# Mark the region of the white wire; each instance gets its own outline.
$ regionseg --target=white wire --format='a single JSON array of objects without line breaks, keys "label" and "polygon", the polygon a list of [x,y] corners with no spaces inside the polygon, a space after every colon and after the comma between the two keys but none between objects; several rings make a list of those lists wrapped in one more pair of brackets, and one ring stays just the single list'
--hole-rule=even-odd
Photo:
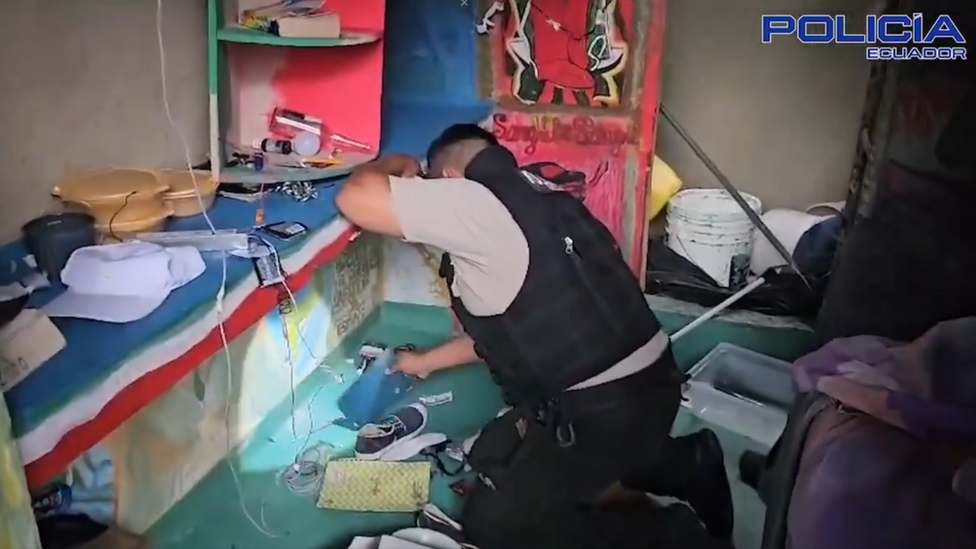
[{"label": "white wire", "polygon": [[[322,387],[308,401],[309,430],[292,464],[279,473],[278,480],[295,495],[304,496],[316,494],[320,491],[325,465],[333,449],[328,443],[321,443],[308,447],[312,435],[333,425],[332,421],[316,429],[312,420],[312,405]],[[223,303],[226,295],[227,273],[227,257],[225,252],[221,252],[222,268],[221,282],[215,298],[215,307],[217,322],[227,369],[227,391],[224,410],[225,434],[228,455],[227,463],[237,488],[239,503],[245,516],[257,530],[269,537],[276,538],[282,536],[269,531],[264,519],[264,505],[262,501],[260,524],[250,513],[247,507],[242,483],[230,457],[233,447],[231,420],[231,396],[233,392],[232,360],[223,317]],[[196,197],[204,219],[211,233],[218,231],[207,213],[207,208],[198,183],[188,142],[173,116],[169,101],[166,72],[165,42],[163,35],[163,0],[157,0],[156,26],[159,50],[162,96],[165,115],[182,146]],[[295,369],[291,344],[288,338],[286,319],[283,314],[281,320],[284,331],[287,350],[286,360],[290,371],[291,426],[293,437],[298,440],[295,412],[296,404]],[[319,362],[299,325],[297,335],[313,361]],[[298,310],[298,300],[286,282],[282,281],[281,286],[286,290],[293,309]],[[269,249],[280,267],[281,261],[277,249],[265,239],[256,235]],[[211,158],[212,163],[220,160]]]},{"label": "white wire", "polygon": [[[316,430],[314,425],[312,405],[324,386],[320,386],[307,402],[308,430],[292,464],[280,471],[277,480],[295,495],[305,497],[318,494],[321,490],[326,464],[335,448],[327,443],[321,443],[309,447],[312,435],[334,424],[330,422]],[[279,310],[283,336],[286,346],[286,363],[289,367],[291,410],[291,431],[295,441],[299,441],[296,422],[296,394],[294,357],[288,330],[287,319]],[[281,268],[281,259],[275,246],[258,234],[253,235],[267,247],[277,265]],[[299,305],[295,296],[285,281],[285,274],[282,270],[283,278],[281,285],[286,291],[293,310],[297,311]],[[317,357],[305,338],[300,325],[296,329],[298,337],[313,360],[318,362]]]},{"label": "white wire", "polygon": [[[182,145],[186,161],[193,185],[195,195],[201,208],[203,217],[212,233],[216,233],[216,229],[210,218],[196,178],[196,173],[193,167],[193,162],[189,147],[188,141],[173,117],[169,102],[166,69],[166,61],[163,31],[163,0],[157,0],[156,26],[159,50],[162,96],[164,111],[170,125]],[[211,162],[217,162],[219,159],[211,159]]]},{"label": "white wire", "polygon": [[[283,278],[281,285],[288,295],[293,307],[297,310],[298,306],[298,302],[294,294],[286,282],[286,274],[283,270],[281,258],[275,246],[260,235],[252,233],[252,236],[264,244],[270,251],[275,262],[282,271]],[[312,359],[317,363],[320,363],[311,346],[305,338],[301,328],[299,325],[297,332],[299,339]]]},{"label": "white wire", "polygon": [[[247,508],[242,484],[234,467],[230,454],[233,449],[231,433],[230,403],[233,386],[232,361],[223,318],[223,303],[226,292],[227,272],[227,258],[225,252],[221,252],[222,266],[221,283],[215,298],[215,306],[218,330],[220,335],[227,367],[227,393],[225,397],[225,434],[228,452],[227,462],[236,486],[240,505],[245,516],[257,530],[269,537],[276,538],[281,536],[270,532],[253,518]],[[216,228],[207,213],[207,209],[198,184],[188,143],[183,133],[173,117],[169,102],[166,72],[165,44],[163,34],[163,0],[157,0],[156,26],[159,50],[162,97],[165,115],[171,127],[176,134],[184,150],[185,158],[194,188],[194,193],[201,208],[202,214],[211,232],[216,234]],[[219,162],[219,159],[212,158],[210,162]]]}]

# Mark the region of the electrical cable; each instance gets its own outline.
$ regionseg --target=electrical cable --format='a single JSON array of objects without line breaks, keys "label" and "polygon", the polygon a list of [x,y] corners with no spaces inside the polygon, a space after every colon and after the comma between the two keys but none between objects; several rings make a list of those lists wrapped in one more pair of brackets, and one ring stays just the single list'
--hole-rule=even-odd
[{"label": "electrical cable", "polygon": [[[312,436],[316,433],[335,424],[333,420],[319,428],[315,428],[312,418],[312,405],[324,386],[320,386],[307,402],[307,410],[309,421],[308,431],[293,463],[279,472],[277,479],[279,484],[283,485],[296,496],[306,497],[310,495],[317,495],[320,491],[327,461],[336,448],[325,442],[309,447]],[[295,417],[296,397],[294,358],[285,315],[281,315],[281,325],[287,351],[286,362],[289,366],[291,388],[291,429],[294,440],[298,440],[297,426]],[[275,246],[259,235],[252,233],[251,237],[255,238],[268,248],[275,262],[280,266],[281,259]],[[317,361],[315,354],[299,327],[297,336],[312,359]],[[290,301],[297,311],[298,305],[296,298],[286,283],[282,282],[282,286],[286,292]],[[326,448],[328,453],[323,453]]]},{"label": "electrical cable", "polygon": [[[331,446],[323,443],[308,447],[312,434],[334,424],[330,421],[326,426],[315,430],[311,420],[311,405],[317,393],[308,401],[309,421],[309,432],[292,465],[286,468],[279,476],[279,480],[295,495],[306,495],[312,493],[313,487],[320,487],[325,465],[324,449]],[[180,141],[201,213],[211,233],[216,234],[217,230],[207,212],[207,206],[201,192],[188,142],[173,116],[169,101],[166,70],[165,43],[163,33],[163,0],[157,0],[156,25],[159,53],[163,107],[168,123]],[[232,359],[225,327],[223,306],[226,295],[227,275],[227,252],[221,252],[221,282],[215,297],[215,310],[227,371],[227,395],[224,408],[225,434],[228,456],[233,450],[231,419],[231,396],[233,392],[233,382]],[[271,538],[283,537],[271,532],[264,520],[264,503],[261,507],[260,522],[251,515],[246,504],[242,483],[231,459],[226,459],[236,487],[239,503],[245,516],[257,530]],[[295,387],[291,345],[286,333],[287,361],[290,371],[291,386],[290,390],[292,431],[297,442],[298,438],[295,420]],[[298,337],[309,353],[311,360],[319,361],[299,328]],[[299,306],[293,292],[286,283],[281,283],[296,310]],[[275,247],[262,238],[260,239],[268,246],[280,266],[280,258]],[[282,315],[282,325],[285,326],[285,319]],[[212,158],[211,163],[220,161]]]},{"label": "electrical cable", "polygon": [[119,241],[123,240],[114,232],[114,223],[117,217],[119,216],[129,203],[130,198],[135,195],[139,191],[132,191],[125,196],[122,204],[112,215],[108,223],[108,230],[109,234],[114,240]]}]

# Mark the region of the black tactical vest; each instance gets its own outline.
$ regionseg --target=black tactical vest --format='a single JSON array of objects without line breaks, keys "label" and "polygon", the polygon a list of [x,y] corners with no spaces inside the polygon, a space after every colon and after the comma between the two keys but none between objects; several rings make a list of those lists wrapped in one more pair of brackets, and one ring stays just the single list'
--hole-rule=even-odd
[{"label": "black tactical vest", "polygon": [[[470,314],[457,297],[452,297],[452,308],[467,334],[474,340],[476,352],[488,365],[499,384],[526,404],[541,404],[556,397],[561,392],[610,368],[648,342],[662,328],[646,302],[638,282],[623,258],[615,240],[607,228],[588,211],[581,201],[568,193],[549,190],[530,181],[539,182],[539,177],[520,169],[514,156],[504,147],[494,146],[480,152],[465,170],[465,177],[487,187],[508,210],[523,232],[529,247],[529,266],[523,286],[508,309],[500,315],[481,317]],[[448,254],[443,254],[440,274],[450,284],[453,280],[453,268]]]}]

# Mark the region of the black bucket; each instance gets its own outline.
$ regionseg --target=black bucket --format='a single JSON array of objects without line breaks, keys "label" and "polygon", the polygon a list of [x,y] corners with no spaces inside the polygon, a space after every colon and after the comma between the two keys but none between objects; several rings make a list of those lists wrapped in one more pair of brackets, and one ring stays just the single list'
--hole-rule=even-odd
[{"label": "black bucket", "polygon": [[60,274],[71,254],[76,250],[96,243],[96,232],[94,218],[86,214],[78,213],[65,213],[54,215],[46,215],[35,219],[24,225],[22,229],[28,250],[33,254],[39,270],[45,274],[52,285],[62,286]]}]

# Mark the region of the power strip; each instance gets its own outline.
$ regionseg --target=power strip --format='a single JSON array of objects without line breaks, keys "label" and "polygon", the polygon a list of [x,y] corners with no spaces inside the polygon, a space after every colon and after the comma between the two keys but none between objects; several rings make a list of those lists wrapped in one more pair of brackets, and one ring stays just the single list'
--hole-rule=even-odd
[{"label": "power strip", "polygon": [[228,252],[233,251],[244,251],[248,249],[249,238],[247,233],[239,232],[235,229],[223,229],[213,232],[208,230],[190,231],[176,231],[149,233],[140,233],[135,236],[137,240],[154,243],[166,247],[188,246],[196,248],[201,252],[222,251]]}]

